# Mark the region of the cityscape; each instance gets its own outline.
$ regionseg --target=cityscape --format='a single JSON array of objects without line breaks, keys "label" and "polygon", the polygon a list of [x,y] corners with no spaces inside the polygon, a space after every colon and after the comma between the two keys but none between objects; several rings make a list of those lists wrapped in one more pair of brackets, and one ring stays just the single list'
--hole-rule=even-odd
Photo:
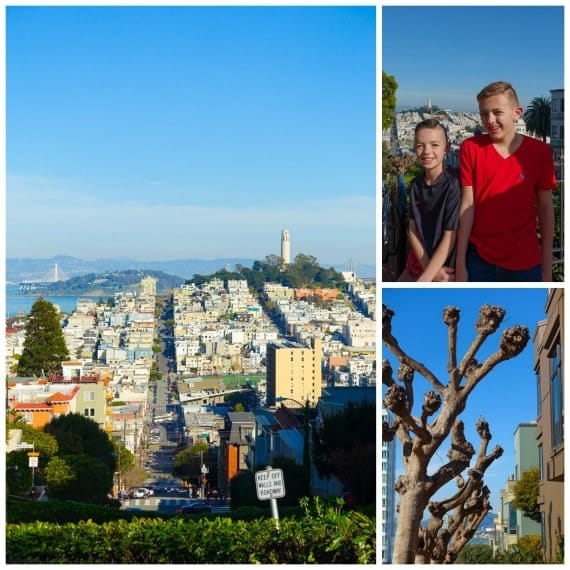
[{"label": "cityscape", "polygon": [[[47,370],[47,362],[22,371],[29,359],[34,312],[44,299],[36,295],[31,312],[9,318],[6,333],[7,411],[11,420],[7,450],[7,473],[9,509],[14,496],[29,497],[39,504],[69,499],[106,504],[129,516],[228,516],[246,505],[258,504],[245,480],[267,465],[283,466],[285,483],[291,490],[286,504],[295,504],[296,487],[306,478],[304,487],[310,496],[349,501],[352,508],[375,508],[375,465],[373,452],[359,469],[320,465],[325,448],[316,453],[314,437],[341,411],[376,406],[376,292],[374,279],[362,279],[350,271],[337,275],[342,287],[290,287],[278,282],[264,282],[260,291],[253,291],[246,280],[209,276],[202,284],[189,281],[170,291],[158,291],[156,278],[145,276],[135,288],[104,298],[80,297],[71,313],[63,313],[53,304],[68,357]],[[94,423],[118,451],[110,488],[96,497],[82,494],[91,491],[91,474],[83,474],[85,488],[79,493],[52,474],[58,457],[46,450],[40,434],[65,417],[77,415]],[[280,271],[295,268],[298,258],[291,260],[290,231],[281,231]],[[368,423],[359,418],[373,449],[375,424],[373,411]],[[354,434],[348,454],[357,453],[362,444]],[[11,549],[8,558],[23,559]]]},{"label": "cityscape", "polygon": [[6,470],[6,562],[33,564],[376,564],[376,438],[376,6],[9,6],[6,11],[6,288],[5,369],[7,429]]}]

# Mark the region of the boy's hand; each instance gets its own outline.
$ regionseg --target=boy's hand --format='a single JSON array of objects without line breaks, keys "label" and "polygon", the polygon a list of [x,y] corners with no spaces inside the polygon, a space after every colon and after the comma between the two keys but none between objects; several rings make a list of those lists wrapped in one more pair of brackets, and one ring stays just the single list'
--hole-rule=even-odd
[{"label": "boy's hand", "polygon": [[468,280],[468,276],[467,269],[465,265],[462,265],[456,264],[455,270],[455,280],[458,282],[467,282]]},{"label": "boy's hand", "polygon": [[435,276],[433,280],[435,282],[446,282],[455,281],[455,271],[452,267],[443,266],[438,272]]}]

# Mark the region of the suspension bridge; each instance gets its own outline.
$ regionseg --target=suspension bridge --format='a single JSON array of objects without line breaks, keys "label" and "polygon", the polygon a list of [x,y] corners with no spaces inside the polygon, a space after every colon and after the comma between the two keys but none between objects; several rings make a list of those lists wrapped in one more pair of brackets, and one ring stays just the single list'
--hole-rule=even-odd
[{"label": "suspension bridge", "polygon": [[65,281],[69,278],[65,272],[56,264],[38,280],[34,280],[24,281],[20,283],[19,288],[20,291],[31,291],[44,289],[49,284],[61,281]]}]

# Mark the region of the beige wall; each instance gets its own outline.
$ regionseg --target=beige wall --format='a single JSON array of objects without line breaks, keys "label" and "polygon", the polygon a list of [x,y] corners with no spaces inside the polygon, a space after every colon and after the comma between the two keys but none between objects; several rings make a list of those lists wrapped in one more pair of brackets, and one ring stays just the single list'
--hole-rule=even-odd
[{"label": "beige wall", "polygon": [[304,348],[273,345],[268,345],[267,370],[268,398],[268,404],[273,405],[273,396],[278,403],[279,398],[289,398],[303,403],[308,399],[310,404],[315,406],[321,395],[322,385],[321,358],[322,354],[322,343],[320,339],[314,339],[312,342],[313,348]]},{"label": "beige wall", "polygon": [[[553,396],[551,385],[552,358],[549,357],[558,343],[563,351],[564,343],[564,332],[563,289],[551,289],[546,306],[547,319],[539,323],[534,340],[535,359],[535,369],[539,386],[539,415],[537,421],[537,442],[541,450],[541,477],[538,500],[543,518],[543,530],[545,555],[547,559],[554,559],[556,548],[556,533],[564,534],[564,439],[557,445],[553,445],[552,414],[552,402]],[[561,382],[563,382],[563,373],[564,355],[561,351]]]}]

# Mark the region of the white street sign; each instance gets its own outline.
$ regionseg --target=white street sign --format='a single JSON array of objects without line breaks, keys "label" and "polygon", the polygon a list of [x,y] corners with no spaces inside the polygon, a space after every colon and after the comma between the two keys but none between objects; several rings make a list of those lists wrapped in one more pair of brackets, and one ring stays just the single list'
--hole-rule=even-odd
[{"label": "white street sign", "polygon": [[269,468],[256,472],[255,477],[257,496],[259,500],[275,499],[285,497],[285,489],[283,471],[280,469]]}]

